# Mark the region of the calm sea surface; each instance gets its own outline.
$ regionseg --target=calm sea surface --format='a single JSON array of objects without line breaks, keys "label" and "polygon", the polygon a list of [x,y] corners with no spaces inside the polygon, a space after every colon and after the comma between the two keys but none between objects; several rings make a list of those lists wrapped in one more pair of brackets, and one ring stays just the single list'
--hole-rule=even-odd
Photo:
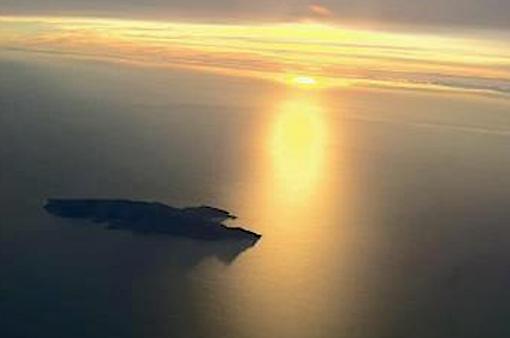
[{"label": "calm sea surface", "polygon": [[[0,60],[0,337],[39,338],[210,337],[233,338],[396,338],[509,337],[510,286],[510,103],[502,99],[450,94],[344,88],[317,90],[296,89],[250,79],[230,78],[204,73],[6,54]],[[106,230],[100,225],[54,218],[42,209],[45,199],[53,197],[123,198],[158,201],[176,206],[207,204],[224,208],[240,217],[231,225],[241,225],[264,235],[256,246],[244,250],[224,244]]]}]

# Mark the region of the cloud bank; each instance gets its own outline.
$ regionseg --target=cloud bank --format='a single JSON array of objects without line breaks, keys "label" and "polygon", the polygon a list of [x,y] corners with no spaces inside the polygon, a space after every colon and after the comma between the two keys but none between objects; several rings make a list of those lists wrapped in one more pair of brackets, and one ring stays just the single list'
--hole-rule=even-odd
[{"label": "cloud bank", "polygon": [[450,90],[504,94],[510,94],[510,46],[507,40],[498,37],[478,38],[416,34],[386,33],[348,29],[332,25],[298,23],[293,24],[239,25],[156,22],[78,18],[25,17],[0,17],[0,48],[4,49],[116,61],[137,63],[161,67],[191,67],[234,75],[255,77],[285,82],[289,76],[300,75],[315,76],[323,86],[376,86]]}]

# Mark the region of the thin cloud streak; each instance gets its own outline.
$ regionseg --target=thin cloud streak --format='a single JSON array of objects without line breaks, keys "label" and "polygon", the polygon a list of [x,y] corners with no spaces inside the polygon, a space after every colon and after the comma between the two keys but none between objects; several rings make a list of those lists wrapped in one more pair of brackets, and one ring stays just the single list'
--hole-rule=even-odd
[{"label": "thin cloud streak", "polygon": [[330,17],[334,15],[333,11],[328,8],[327,7],[316,4],[313,4],[308,7],[309,9],[312,14],[324,17]]}]

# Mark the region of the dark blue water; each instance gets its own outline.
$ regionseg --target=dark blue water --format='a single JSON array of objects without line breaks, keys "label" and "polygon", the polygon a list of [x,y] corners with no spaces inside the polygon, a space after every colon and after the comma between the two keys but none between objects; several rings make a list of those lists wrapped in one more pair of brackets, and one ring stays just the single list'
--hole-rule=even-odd
[{"label": "dark blue water", "polygon": [[[307,337],[508,337],[510,238],[508,208],[510,197],[510,105],[503,100],[450,94],[344,89],[340,90],[300,91],[247,79],[225,78],[210,74],[12,55],[5,55],[0,63],[0,336],[9,337]],[[224,208],[239,216],[237,223],[264,235],[258,245],[241,252],[231,245],[107,230],[98,224],[54,218],[41,207],[49,197],[124,198],[157,201],[177,206],[208,204]]]}]

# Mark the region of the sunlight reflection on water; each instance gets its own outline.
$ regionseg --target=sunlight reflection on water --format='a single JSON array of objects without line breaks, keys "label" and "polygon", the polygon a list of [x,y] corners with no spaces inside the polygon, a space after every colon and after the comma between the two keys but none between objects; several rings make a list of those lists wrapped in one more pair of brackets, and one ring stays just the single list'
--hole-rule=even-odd
[{"label": "sunlight reflection on water", "polygon": [[[337,167],[338,148],[329,146],[338,143],[342,133],[342,125],[335,125],[335,134],[329,132],[330,118],[325,99],[316,92],[298,90],[282,95],[274,105],[257,114],[257,121],[252,127],[258,131],[246,136],[258,151],[248,166],[244,168],[245,181],[251,182],[240,198],[236,195],[242,220],[264,235],[257,245],[226,270],[222,269],[220,274],[217,266],[204,267],[206,278],[217,281],[214,299],[221,299],[221,308],[227,311],[232,325],[228,330],[233,337],[254,336],[310,337],[317,336],[323,329],[316,322],[331,328],[338,319],[328,312],[345,313],[344,306],[355,307],[347,299],[353,293],[343,281],[339,281],[341,286],[335,285],[336,296],[346,300],[340,306],[332,295],[333,290],[327,281],[331,281],[338,265],[341,269],[350,269],[356,261],[348,258],[349,242],[352,233],[347,233],[342,225],[344,203],[342,198],[345,187]],[[196,290],[198,298],[207,297],[208,290]],[[202,308],[211,308],[209,303]]]},{"label": "sunlight reflection on water", "polygon": [[326,128],[323,118],[324,113],[316,97],[297,97],[284,101],[279,107],[274,120],[270,137],[269,149],[271,153],[274,170],[274,178],[281,195],[290,198],[306,198],[318,182],[324,168],[324,149],[326,138]]}]

